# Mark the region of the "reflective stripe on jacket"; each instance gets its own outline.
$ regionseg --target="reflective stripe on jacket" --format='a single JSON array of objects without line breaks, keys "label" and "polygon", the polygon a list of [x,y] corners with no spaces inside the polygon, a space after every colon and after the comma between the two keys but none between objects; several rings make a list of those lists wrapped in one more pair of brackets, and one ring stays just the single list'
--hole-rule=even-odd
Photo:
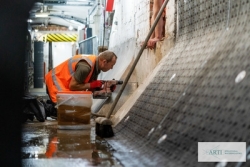
[{"label": "reflective stripe on jacket", "polygon": [[75,71],[76,64],[81,60],[85,60],[90,66],[91,67],[91,71],[83,83],[88,83],[91,77],[95,67],[96,57],[95,55],[76,55],[65,61],[56,67],[54,68],[46,74],[45,79],[46,85],[48,89],[48,92],[52,101],[55,103],[57,102],[56,97],[57,92],[60,91],[66,91],[70,90],[69,88],[69,84],[73,75]]}]

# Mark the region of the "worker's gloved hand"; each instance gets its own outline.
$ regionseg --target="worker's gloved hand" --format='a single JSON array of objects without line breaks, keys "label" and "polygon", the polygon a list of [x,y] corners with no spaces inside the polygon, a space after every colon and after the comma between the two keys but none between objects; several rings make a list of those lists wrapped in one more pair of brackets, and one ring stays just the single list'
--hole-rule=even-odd
[{"label": "worker's gloved hand", "polygon": [[90,83],[90,89],[97,89],[95,88],[101,89],[102,87],[102,81],[101,80],[97,80]]},{"label": "worker's gloved hand", "polygon": [[116,85],[112,85],[110,88],[111,92],[112,92],[116,89]]}]

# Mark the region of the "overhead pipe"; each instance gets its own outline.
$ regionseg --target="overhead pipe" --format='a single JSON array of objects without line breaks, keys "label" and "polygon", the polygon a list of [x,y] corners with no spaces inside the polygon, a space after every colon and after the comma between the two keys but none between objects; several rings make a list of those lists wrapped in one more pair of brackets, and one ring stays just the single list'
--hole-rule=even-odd
[{"label": "overhead pipe", "polygon": [[[93,12],[95,11],[96,8],[97,8],[97,12],[96,12],[96,15],[100,11],[101,8],[100,8],[100,4],[102,4],[100,3],[100,0],[98,0],[98,2],[96,3],[96,5],[91,9],[91,11],[90,10],[88,12],[89,17],[90,15],[92,15]],[[98,8],[97,7],[98,7]],[[90,11],[90,12],[89,12]]]},{"label": "overhead pipe", "polygon": [[92,0],[85,1],[71,0],[62,0],[58,1],[44,0],[43,3],[43,4],[57,6],[93,6],[93,2],[95,1]]},{"label": "overhead pipe", "polygon": [[79,18],[67,15],[63,15],[62,17],[62,15],[50,14],[47,16],[53,17],[57,17],[63,19],[73,20],[81,24],[86,24],[87,21],[84,20]]}]

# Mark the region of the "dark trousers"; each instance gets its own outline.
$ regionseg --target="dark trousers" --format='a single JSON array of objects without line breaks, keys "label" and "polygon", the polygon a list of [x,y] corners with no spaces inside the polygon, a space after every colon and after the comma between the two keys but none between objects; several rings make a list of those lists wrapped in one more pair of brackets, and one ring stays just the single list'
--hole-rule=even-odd
[{"label": "dark trousers", "polygon": [[52,104],[54,106],[57,104],[55,103],[51,100],[51,99],[48,89],[47,85],[46,87],[46,92],[48,95],[49,99],[50,99],[48,103]]}]

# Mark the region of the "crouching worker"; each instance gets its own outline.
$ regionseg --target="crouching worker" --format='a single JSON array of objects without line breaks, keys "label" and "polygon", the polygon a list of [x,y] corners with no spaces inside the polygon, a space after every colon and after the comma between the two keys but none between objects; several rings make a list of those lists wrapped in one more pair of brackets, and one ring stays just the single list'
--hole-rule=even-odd
[{"label": "crouching worker", "polygon": [[[46,87],[47,85],[47,92],[54,106],[56,105],[57,101],[56,96],[58,91],[83,91],[87,90],[92,91],[96,89],[101,89],[103,83],[99,80],[97,80],[98,76],[101,71],[106,72],[113,68],[116,62],[117,58],[114,52],[106,50],[106,51],[100,53],[98,56],[94,55],[76,55],[70,58],[48,72],[45,77]],[[57,113],[52,116],[57,117]]]}]

